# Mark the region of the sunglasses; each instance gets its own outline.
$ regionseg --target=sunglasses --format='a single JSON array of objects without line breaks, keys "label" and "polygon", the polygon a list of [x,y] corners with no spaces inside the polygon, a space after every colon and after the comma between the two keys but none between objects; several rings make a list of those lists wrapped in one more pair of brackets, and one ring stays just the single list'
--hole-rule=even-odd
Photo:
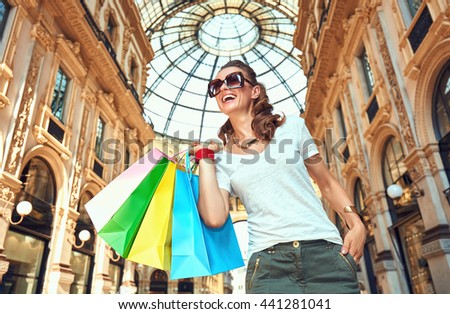
[{"label": "sunglasses", "polygon": [[216,79],[209,82],[208,87],[208,94],[210,98],[214,97],[220,93],[220,89],[223,84],[224,84],[230,89],[242,88],[244,85],[244,81],[246,81],[253,86],[256,86],[251,81],[244,77],[243,73],[238,71],[239,72],[234,72],[227,75],[224,80]]}]

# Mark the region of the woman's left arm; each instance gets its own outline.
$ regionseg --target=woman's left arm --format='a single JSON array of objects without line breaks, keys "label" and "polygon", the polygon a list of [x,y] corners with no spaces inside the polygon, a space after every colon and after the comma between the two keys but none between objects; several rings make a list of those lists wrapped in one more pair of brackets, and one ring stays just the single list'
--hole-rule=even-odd
[{"label": "woman's left arm", "polygon": [[318,186],[322,194],[326,199],[334,210],[343,218],[350,229],[345,236],[343,246],[341,252],[344,254],[350,253],[357,263],[362,256],[366,237],[366,229],[359,215],[355,213],[343,211],[345,207],[354,204],[345,190],[327,168],[320,155],[317,154],[305,160],[305,164],[309,174]]}]

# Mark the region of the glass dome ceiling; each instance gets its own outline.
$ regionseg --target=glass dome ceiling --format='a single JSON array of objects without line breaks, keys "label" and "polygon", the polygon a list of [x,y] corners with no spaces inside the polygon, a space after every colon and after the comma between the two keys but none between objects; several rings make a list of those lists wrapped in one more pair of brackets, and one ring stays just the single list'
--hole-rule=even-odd
[{"label": "glass dome ceiling", "polygon": [[189,140],[200,140],[217,139],[218,128],[226,121],[226,116],[220,112],[215,101],[207,96],[207,83],[214,78],[222,65],[233,59],[239,59],[249,64],[258,75],[258,80],[266,86],[270,101],[274,106],[276,112],[282,112],[287,115],[297,115],[304,110],[304,100],[306,92],[306,79],[303,74],[298,57],[300,51],[293,47],[293,37],[298,11],[297,0],[287,1],[243,1],[221,0],[191,1],[135,0],[141,14],[143,24],[156,56],[151,62],[144,98],[144,107],[146,115],[152,120],[155,132],[171,137]]}]

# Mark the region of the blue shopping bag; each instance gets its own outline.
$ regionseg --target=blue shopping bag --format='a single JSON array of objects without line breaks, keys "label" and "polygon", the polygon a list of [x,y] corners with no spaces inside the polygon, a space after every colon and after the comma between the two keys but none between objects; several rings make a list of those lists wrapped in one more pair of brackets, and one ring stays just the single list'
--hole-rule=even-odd
[{"label": "blue shopping bag", "polygon": [[[227,271],[244,266],[244,263],[238,241],[230,215],[229,215],[223,226],[219,228],[211,228],[207,226],[201,221],[207,251],[209,259],[211,273],[215,274]],[[198,176],[193,176],[191,181],[195,199],[197,204],[198,198],[199,179]]]},{"label": "blue shopping bag", "polygon": [[186,169],[177,169],[176,173],[172,223],[172,262],[170,276],[171,279],[187,278],[192,277],[213,275],[231,270],[245,265],[242,257],[240,248],[230,216],[222,227],[218,228],[210,228],[205,225],[198,212],[197,206],[199,185],[199,178],[190,171],[189,162],[187,162]]},{"label": "blue shopping bag", "polygon": [[172,258],[170,276],[171,279],[175,279],[202,276],[206,276],[211,274],[208,255],[206,249],[205,240],[203,235],[202,224],[197,208],[192,190],[189,175],[184,171],[177,168],[175,178],[175,186],[173,206],[172,229]]}]

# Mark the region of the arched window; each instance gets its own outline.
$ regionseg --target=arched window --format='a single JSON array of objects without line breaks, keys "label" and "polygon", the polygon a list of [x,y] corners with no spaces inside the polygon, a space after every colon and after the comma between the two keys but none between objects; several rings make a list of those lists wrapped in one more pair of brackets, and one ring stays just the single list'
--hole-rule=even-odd
[{"label": "arched window", "polygon": [[444,67],[439,76],[436,85],[433,100],[433,123],[435,130],[436,137],[439,142],[440,152],[441,156],[447,176],[450,180],[450,162],[449,158],[450,154],[450,61]]},{"label": "arched window", "polygon": [[[21,175],[22,189],[18,194],[16,200],[16,205],[20,202],[26,200],[32,204],[32,210],[30,214],[26,216],[20,224],[16,226],[11,225],[6,235],[3,254],[5,255],[9,263],[8,270],[0,284],[0,290],[3,293],[20,294],[29,293],[41,293],[45,275],[46,261],[49,253],[48,245],[51,235],[53,219],[52,208],[54,206],[56,197],[55,180],[52,172],[46,161],[36,156],[27,163]],[[16,211],[13,211],[13,220],[16,221],[20,218]]]},{"label": "arched window", "polygon": [[400,178],[407,170],[405,165],[403,161],[405,157],[401,144],[395,137],[391,137],[387,143],[385,147],[384,157],[383,164],[383,172],[385,184],[386,188],[393,183],[398,182]]},{"label": "arched window", "polygon": [[157,294],[167,294],[168,284],[168,277],[166,273],[164,271],[160,270],[154,270],[151,276],[150,287],[150,293]]},{"label": "arched window", "polygon": [[[389,229],[390,236],[392,237],[396,254],[402,262],[405,273],[405,278],[410,291],[414,293],[433,293],[434,291],[428,266],[422,255],[422,241],[424,234],[424,224],[416,200],[410,198],[410,188],[412,181],[408,174],[404,161],[405,156],[400,143],[396,138],[392,137],[387,142],[384,152],[383,169],[384,180],[386,188],[393,183],[399,184],[403,189],[403,194],[399,202],[398,201],[395,206],[389,198],[388,199],[393,224]],[[421,278],[420,282],[415,278]]]}]

